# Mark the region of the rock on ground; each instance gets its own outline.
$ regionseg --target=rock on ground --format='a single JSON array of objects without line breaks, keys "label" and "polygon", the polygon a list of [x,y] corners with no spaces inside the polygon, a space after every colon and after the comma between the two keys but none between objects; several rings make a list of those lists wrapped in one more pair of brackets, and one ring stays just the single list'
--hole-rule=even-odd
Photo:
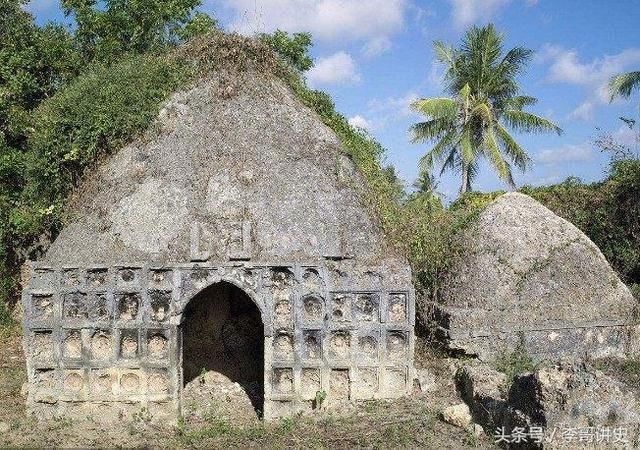
[{"label": "rock on ground", "polygon": [[560,363],[561,364],[541,368],[530,374],[524,374],[515,378],[509,394],[509,404],[512,409],[522,413],[511,416],[513,422],[523,424],[521,418],[529,426],[533,425],[550,427],[559,426],[578,428],[597,427],[624,427],[637,435],[640,430],[640,400],[625,386],[600,371],[582,364]]},{"label": "rock on ground", "polygon": [[254,402],[257,406],[261,402],[262,387],[257,384],[244,386],[232,381],[227,377],[215,371],[209,371],[195,378],[186,385],[183,392],[183,414],[186,420],[193,422],[205,422],[213,420],[218,420],[240,426],[255,424],[259,423],[258,411],[254,408]]},{"label": "rock on ground", "polygon": [[[640,444],[640,401],[627,386],[584,363],[562,363],[542,366],[533,372],[519,375],[514,378],[508,392],[504,375],[486,366],[465,366],[458,371],[457,378],[460,394],[468,405],[474,421],[479,423],[492,435],[502,427],[507,435],[512,436],[514,430],[519,429],[530,438],[526,441],[509,447],[536,448],[536,444],[531,437],[532,430],[543,430],[546,447],[556,448],[571,444],[566,437],[566,430],[573,430],[577,433],[591,433],[594,443],[598,433],[617,430],[624,430],[625,438],[630,444]],[[611,440],[600,444],[613,444]]]},{"label": "rock on ground", "polygon": [[476,355],[485,362],[520,347],[535,360],[582,356],[587,352],[591,357],[620,356],[639,353],[638,304],[628,289],[619,279],[595,244],[577,228],[528,196],[518,193],[507,193],[491,203],[480,215],[476,222],[462,232],[455,244],[460,250],[444,280],[439,304],[421,304],[418,311],[424,323],[436,322],[449,348]]},{"label": "rock on ground", "polygon": [[420,392],[424,393],[429,392],[434,392],[438,390],[438,387],[435,375],[427,369],[423,368],[416,369],[416,378],[417,386]]},{"label": "rock on ground", "polygon": [[443,412],[442,417],[444,421],[453,425],[461,428],[465,428],[469,427],[472,422],[472,417],[469,408],[466,404],[462,403],[462,404],[455,405],[445,408]]},{"label": "rock on ground", "polygon": [[493,430],[502,423],[504,413],[507,405],[506,396],[508,387],[507,382],[506,375],[491,368],[486,365],[468,365],[460,368],[455,376],[458,389],[462,398],[469,406],[475,421],[487,428]]}]

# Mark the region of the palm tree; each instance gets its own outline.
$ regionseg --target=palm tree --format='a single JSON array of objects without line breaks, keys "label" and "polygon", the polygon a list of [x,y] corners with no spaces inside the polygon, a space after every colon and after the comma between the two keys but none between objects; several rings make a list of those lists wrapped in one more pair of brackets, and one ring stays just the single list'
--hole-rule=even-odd
[{"label": "palm tree", "polygon": [[432,173],[425,171],[421,171],[412,186],[417,190],[409,197],[409,201],[420,201],[431,210],[440,210],[443,208],[442,199],[444,195],[438,191],[439,182]]},{"label": "palm tree", "polygon": [[419,194],[430,194],[432,193],[438,196],[441,194],[437,192],[438,185],[439,187],[439,182],[431,172],[425,171],[419,171],[418,178],[414,181],[413,186]]},{"label": "palm tree", "polygon": [[448,170],[459,172],[461,179],[460,194],[469,191],[478,171],[480,159],[486,157],[500,179],[514,188],[511,163],[524,172],[531,159],[509,132],[507,128],[520,132],[563,132],[558,126],[543,117],[524,111],[525,107],[537,103],[535,98],[518,94],[520,90],[515,78],[523,71],[532,54],[528,49],[516,47],[503,54],[503,36],[496,31],[492,24],[485,27],[473,27],[467,31],[459,49],[449,47],[438,41],[434,42],[434,50],[438,61],[446,66],[444,78],[449,97],[419,99],[413,103],[411,108],[427,117],[427,121],[414,124],[411,128],[413,142],[435,141],[435,145],[420,159],[421,170],[428,172],[436,162],[442,163],[441,174]]},{"label": "palm tree", "polygon": [[610,97],[611,102],[615,97],[620,96],[627,98],[629,97],[634,89],[640,89],[640,70],[628,73],[620,74],[611,78],[609,83]]}]

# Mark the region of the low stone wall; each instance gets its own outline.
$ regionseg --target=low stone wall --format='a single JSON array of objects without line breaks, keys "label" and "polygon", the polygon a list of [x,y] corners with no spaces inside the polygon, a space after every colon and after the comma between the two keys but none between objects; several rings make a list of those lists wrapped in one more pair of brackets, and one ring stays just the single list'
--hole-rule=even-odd
[{"label": "low stone wall", "polygon": [[452,308],[436,304],[431,304],[436,332],[440,339],[447,343],[449,349],[479,356],[483,361],[490,361],[502,355],[516,351],[524,351],[535,363],[546,359],[579,358],[587,356],[592,358],[611,357],[623,357],[640,354],[640,327],[629,318],[618,318],[591,320],[570,319],[563,315],[553,316],[551,311],[547,318],[533,315],[525,316],[528,311],[528,307],[522,307],[522,314],[517,323],[510,323],[506,320],[500,322],[501,318],[511,313],[518,317],[513,311],[494,311],[470,308]]}]

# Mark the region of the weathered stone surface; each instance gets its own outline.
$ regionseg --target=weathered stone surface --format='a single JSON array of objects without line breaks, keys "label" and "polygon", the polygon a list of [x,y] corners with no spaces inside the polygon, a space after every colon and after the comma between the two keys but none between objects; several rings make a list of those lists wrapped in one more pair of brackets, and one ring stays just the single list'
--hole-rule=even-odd
[{"label": "weathered stone surface", "polygon": [[258,423],[258,417],[255,413],[254,408],[246,391],[252,387],[258,392],[261,386],[242,386],[218,372],[211,371],[200,375],[188,383],[183,390],[183,403],[182,414],[188,421],[205,422],[214,418],[220,420],[226,420],[239,425],[248,425]]},{"label": "weathered stone surface", "polygon": [[458,427],[467,429],[466,428],[470,426],[472,422],[472,417],[469,408],[466,404],[462,403],[461,404],[455,405],[445,408],[442,414],[442,417],[444,421]]},{"label": "weathered stone surface", "polygon": [[[339,407],[352,400],[400,397],[413,389],[413,294],[407,285],[404,291],[360,284],[350,290],[332,285],[326,266],[266,266],[235,262],[224,265],[195,264],[147,266],[54,267],[36,264],[28,287],[22,295],[26,313],[24,341],[30,385],[27,401],[28,409],[42,417],[58,414],[85,414],[106,403],[112,407],[98,417],[111,418],[149,408],[164,416],[175,416],[182,402],[184,385],[204,371],[215,371],[242,385],[258,411],[268,419],[313,410],[317,392],[326,392],[326,406]],[[404,314],[397,315],[399,301],[403,301]]]},{"label": "weathered stone surface", "polygon": [[429,369],[421,368],[416,370],[416,380],[419,390],[424,393],[437,391],[438,387],[435,376]]},{"label": "weathered stone surface", "polygon": [[637,354],[640,343],[638,321],[638,305],[627,287],[620,281],[599,250],[581,231],[528,196],[510,192],[498,198],[482,212],[476,222],[460,236],[458,244],[462,250],[445,279],[439,305],[422,305],[420,313],[424,315],[425,322],[434,317],[439,325],[439,331],[451,348],[478,355],[482,360],[491,360],[502,352],[509,351],[521,343],[533,359],[583,356],[586,352],[593,357],[612,355]]},{"label": "weathered stone surface", "polygon": [[[73,416],[123,417],[145,411],[162,421],[179,414],[187,387],[192,399],[202,398],[189,382],[211,371],[227,378],[210,378],[240,384],[256,410],[268,419],[313,410],[318,394],[327,398],[322,405],[335,408],[356,400],[399,397],[412,391],[415,305],[409,264],[388,246],[373,212],[362,202],[363,179],[340,147],[338,138],[281,80],[250,71],[243,73],[214,73],[188,90],[171,96],[149,133],[107,159],[77,188],[70,205],[70,220],[43,260],[32,267],[23,293],[25,350],[29,380],[28,409],[41,418],[61,413]],[[220,95],[232,77],[234,92]],[[233,399],[244,394],[235,389]]]},{"label": "weathered stone surface", "polygon": [[[110,158],[77,189],[70,210],[72,219],[52,245],[45,258],[49,263],[108,264],[140,261],[158,263],[204,260],[226,261],[231,257],[264,261],[305,261],[327,257],[357,257],[361,264],[406,266],[387,246],[375,220],[362,203],[358,192],[365,182],[342,150],[336,135],[279,80],[254,72],[234,74],[215,74],[186,91],[174,94],[164,107],[156,124],[144,139],[134,142]],[[234,78],[234,96],[220,97],[220,86],[228,82],[230,76]]]},{"label": "weathered stone surface", "polygon": [[521,375],[515,378],[509,393],[510,406],[524,413],[532,424],[547,426],[563,424],[569,427],[584,427],[600,425],[640,425],[640,402],[627,387],[598,370],[579,364],[562,363],[557,365],[540,368],[533,373]]},{"label": "weathered stone surface", "polygon": [[[509,412],[505,415],[504,424],[506,429],[540,427],[545,430],[545,440],[551,449],[571,444],[564,441],[560,435],[552,436],[554,430],[559,433],[566,429],[589,430],[594,435],[605,430],[624,430],[626,444],[619,442],[620,446],[638,444],[640,437],[640,401],[627,387],[601,372],[583,364],[561,363],[557,365],[543,367],[530,374],[524,374],[516,377],[509,394]],[[604,444],[614,444],[612,436]]]},{"label": "weathered stone surface", "polygon": [[[599,443],[605,448],[614,443],[614,429],[629,444],[638,443],[640,438],[640,402],[630,388],[588,365],[581,363],[562,362],[557,364],[543,365],[531,373],[520,374],[514,378],[507,394],[507,381],[504,374],[498,373],[486,365],[466,366],[460,369],[456,377],[461,396],[469,406],[473,419],[492,434],[502,429],[506,435],[509,448],[571,448],[576,442],[597,443],[597,434],[603,438]],[[524,437],[522,441],[512,440],[515,430],[520,430]],[[578,441],[578,434],[589,440]],[[571,441],[571,429],[575,435],[575,440]]]},{"label": "weathered stone surface", "polygon": [[497,426],[502,423],[504,413],[507,406],[506,396],[507,382],[505,374],[497,371],[486,365],[467,365],[460,368],[456,374],[456,383],[461,396],[470,408],[474,421],[492,430]]},{"label": "weathered stone surface", "polygon": [[464,400],[469,402],[474,398],[492,397],[497,398],[501,398],[505,394],[506,378],[505,374],[497,371],[486,365],[466,365],[460,368],[456,374],[456,379],[458,387]]}]

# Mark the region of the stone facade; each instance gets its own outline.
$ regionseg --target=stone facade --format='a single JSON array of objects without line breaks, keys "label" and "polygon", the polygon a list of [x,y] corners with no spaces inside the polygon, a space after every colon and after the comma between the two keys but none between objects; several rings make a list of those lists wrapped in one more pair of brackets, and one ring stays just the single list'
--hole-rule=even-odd
[{"label": "stone facade", "polygon": [[257,304],[264,326],[264,417],[272,418],[312,409],[318,392],[327,392],[326,405],[339,405],[342,401],[402,396],[412,388],[414,294],[410,285],[396,286],[367,285],[349,286],[334,284],[328,265],[257,266],[241,263],[233,265],[215,266],[196,264],[157,267],[146,265],[75,267],[34,266],[28,289],[24,293],[25,346],[30,384],[28,407],[40,415],[55,414],[88,415],[94,412],[115,417],[145,408],[152,414],[171,416],[180,410],[183,311],[193,297],[207,287],[224,281],[242,289]]},{"label": "stone facade", "polygon": [[[41,415],[66,412],[84,417],[94,410],[105,416],[146,408],[152,415],[175,414],[180,410],[183,388],[200,370],[210,373],[207,379],[227,379],[241,385],[253,402],[267,419],[310,409],[317,395],[324,407],[358,399],[397,397],[413,387],[414,299],[410,266],[387,242],[372,211],[362,201],[366,183],[344,152],[336,135],[279,80],[268,75],[249,71],[240,73],[216,73],[170,98],[147,135],[118,151],[84,179],[70,200],[69,220],[41,262],[34,263],[24,295],[25,348],[29,372],[29,409]],[[260,380],[250,377],[255,371],[257,363]]]}]

